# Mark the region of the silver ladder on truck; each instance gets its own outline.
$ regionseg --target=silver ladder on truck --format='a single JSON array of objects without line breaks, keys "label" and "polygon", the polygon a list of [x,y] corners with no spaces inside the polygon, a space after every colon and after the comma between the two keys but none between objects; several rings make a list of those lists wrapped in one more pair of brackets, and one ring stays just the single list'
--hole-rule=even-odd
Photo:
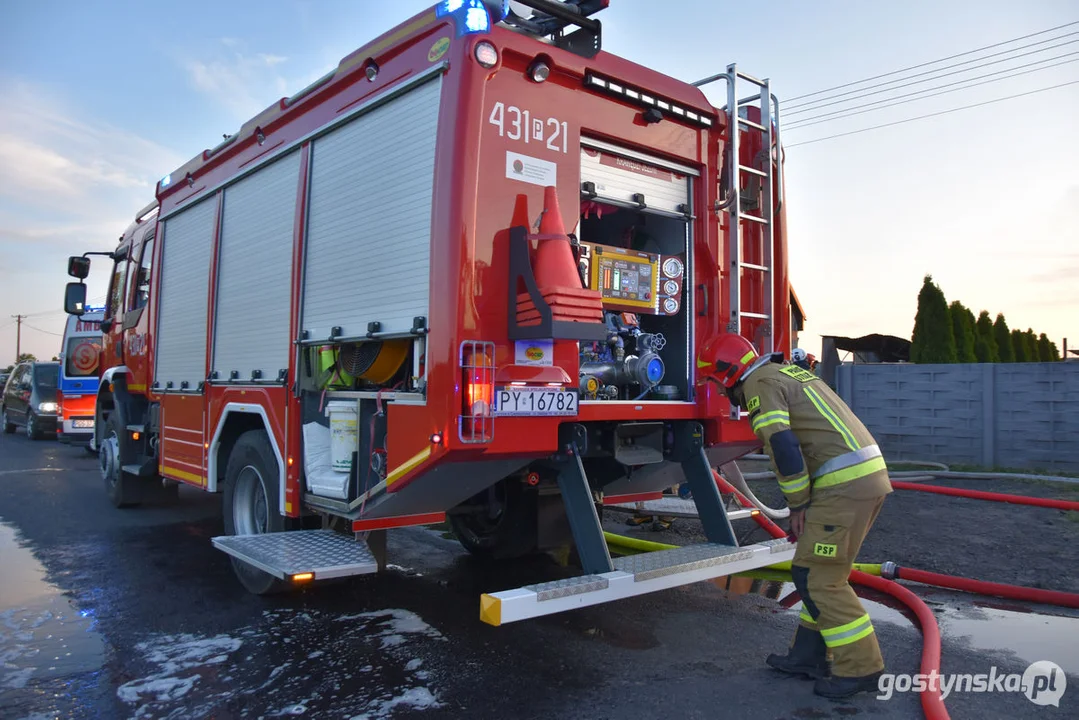
[{"label": "silver ladder on truck", "polygon": [[[722,199],[722,207],[728,214],[729,239],[726,256],[730,287],[730,314],[727,330],[733,333],[740,333],[742,318],[764,320],[765,332],[761,348],[762,354],[775,351],[774,302],[774,222],[773,201],[777,197],[781,208],[783,195],[779,132],[779,101],[771,92],[769,80],[756,78],[739,70],[734,63],[723,73],[709,77],[692,84],[699,87],[724,79],[727,85],[727,100],[728,138],[725,150],[726,156],[720,166],[726,168],[727,197]],[[758,272],[764,275],[764,307],[751,310],[743,308],[741,293],[742,271]],[[742,165],[740,159],[741,134],[745,130],[760,132],[762,136],[762,146],[768,150],[761,167]],[[759,264],[744,262],[744,229],[750,225],[760,226],[762,233],[762,260]],[[751,189],[759,182],[759,193],[753,192],[756,197],[743,196],[743,176],[748,178]],[[757,87],[756,94],[739,98],[740,82]],[[749,120],[746,110],[755,105],[760,109],[760,122]],[[759,208],[757,213],[746,211],[746,206]]]}]

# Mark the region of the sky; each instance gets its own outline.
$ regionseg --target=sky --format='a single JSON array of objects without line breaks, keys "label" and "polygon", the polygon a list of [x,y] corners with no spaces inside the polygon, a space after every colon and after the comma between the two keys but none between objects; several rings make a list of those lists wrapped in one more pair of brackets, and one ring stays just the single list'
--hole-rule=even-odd
[{"label": "sky", "polygon": [[[334,67],[341,57],[432,4],[423,0],[213,2],[190,0],[181,6],[119,0],[107,4],[65,0],[32,3],[0,2],[0,359],[0,368],[15,358],[15,314],[24,314],[22,349],[47,358],[59,351],[66,256],[90,250],[110,250],[137,211],[153,200],[154,183],[281,96],[288,96]],[[857,335],[874,332],[910,337],[922,276],[932,274],[950,301],[957,299],[977,311],[1004,312],[1011,326],[1043,332],[1056,342],[1079,347],[1079,133],[1079,84],[951,114],[804,145],[819,138],[1079,80],[1079,62],[891,108],[784,131],[790,274],[809,320],[800,345],[818,352],[821,335]],[[688,82],[722,71],[731,61],[758,77],[769,77],[780,101],[1079,20],[1075,0],[962,0],[873,3],[779,0],[764,4],[715,3],[710,0],[614,0],[602,15],[604,49]],[[100,261],[91,273],[89,297],[103,302],[108,272]],[[1079,50],[1077,43],[982,72]],[[722,82],[709,95],[717,106],[725,101]]]}]

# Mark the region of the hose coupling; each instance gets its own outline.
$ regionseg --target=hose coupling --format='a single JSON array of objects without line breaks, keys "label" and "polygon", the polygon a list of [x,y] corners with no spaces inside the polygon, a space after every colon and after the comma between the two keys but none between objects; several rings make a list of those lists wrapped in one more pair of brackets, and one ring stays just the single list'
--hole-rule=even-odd
[{"label": "hose coupling", "polygon": [[887,561],[881,564],[881,569],[880,573],[883,578],[890,580],[896,580],[899,576],[899,567],[895,562]]}]

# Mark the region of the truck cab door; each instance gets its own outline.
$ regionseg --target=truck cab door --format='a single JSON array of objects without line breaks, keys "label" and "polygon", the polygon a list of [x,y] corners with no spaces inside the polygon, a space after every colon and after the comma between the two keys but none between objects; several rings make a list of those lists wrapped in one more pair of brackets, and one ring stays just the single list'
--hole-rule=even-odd
[{"label": "truck cab door", "polygon": [[112,277],[110,282],[102,326],[102,361],[104,369],[124,364],[123,325],[130,255],[130,244],[117,252]]},{"label": "truck cab door", "polygon": [[126,309],[123,315],[123,350],[125,365],[130,369],[129,388],[133,385],[144,388],[149,387],[149,371],[147,337],[149,317],[149,303],[154,246],[154,232],[152,227],[144,236],[140,244],[137,237],[131,248],[128,281],[128,290],[125,295]]}]

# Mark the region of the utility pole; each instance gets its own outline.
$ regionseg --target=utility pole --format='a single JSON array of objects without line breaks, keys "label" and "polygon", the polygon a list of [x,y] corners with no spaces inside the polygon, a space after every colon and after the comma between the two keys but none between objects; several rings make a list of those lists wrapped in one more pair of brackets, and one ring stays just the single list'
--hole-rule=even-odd
[{"label": "utility pole", "polygon": [[17,343],[15,363],[17,364],[21,355],[21,321],[26,317],[20,314],[13,316],[17,321]]}]

